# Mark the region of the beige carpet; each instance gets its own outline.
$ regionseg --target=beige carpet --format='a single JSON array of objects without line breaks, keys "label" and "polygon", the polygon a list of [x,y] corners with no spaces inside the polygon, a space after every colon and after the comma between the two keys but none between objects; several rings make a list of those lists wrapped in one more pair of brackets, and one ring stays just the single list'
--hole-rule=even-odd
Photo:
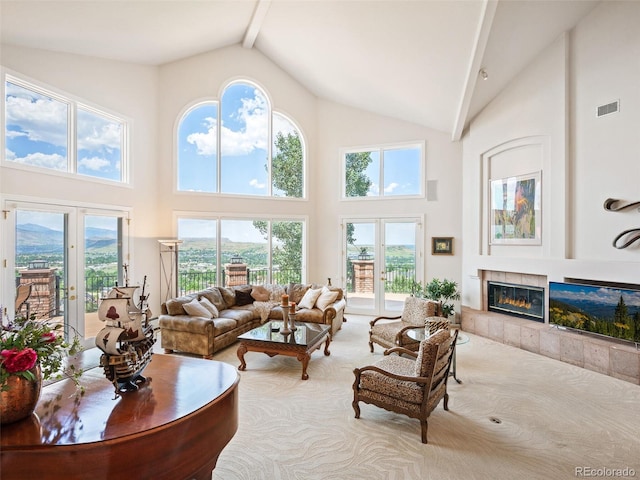
[{"label": "beige carpet", "polygon": [[[368,348],[368,317],[351,315],[331,344],[331,356],[325,357],[320,350],[313,353],[308,371],[310,379],[302,382],[300,363],[293,357],[272,357],[252,352],[246,353],[247,370],[241,373],[239,430],[220,456],[212,478],[217,480],[297,479],[378,479],[382,480],[433,479],[572,479],[584,477],[619,478],[626,472],[640,478],[640,386],[635,385],[472,335],[469,343],[457,347],[458,376],[464,383],[449,382],[450,411],[444,411],[441,403],[429,418],[429,445],[421,444],[419,421],[361,403],[361,419],[355,419],[352,405],[353,368],[371,363],[383,355],[378,347],[373,355]],[[237,365],[236,345],[216,354],[215,359]],[[626,468],[633,472],[614,471]]]}]

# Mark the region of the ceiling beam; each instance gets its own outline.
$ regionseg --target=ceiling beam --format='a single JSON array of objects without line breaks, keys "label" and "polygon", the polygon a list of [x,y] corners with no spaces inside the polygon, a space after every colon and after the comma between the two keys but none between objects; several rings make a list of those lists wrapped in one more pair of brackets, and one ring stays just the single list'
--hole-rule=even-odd
[{"label": "ceiling beam", "polygon": [[452,134],[452,140],[456,142],[460,140],[468,119],[468,115],[471,102],[480,70],[483,67],[482,62],[490,33],[492,24],[499,0],[484,0],[481,15],[478,23],[478,27],[469,64],[466,81],[461,95],[460,102]]},{"label": "ceiling beam", "polygon": [[258,0],[252,18],[243,38],[242,47],[249,49],[253,48],[256,39],[258,35],[265,17],[270,6],[272,0]]}]

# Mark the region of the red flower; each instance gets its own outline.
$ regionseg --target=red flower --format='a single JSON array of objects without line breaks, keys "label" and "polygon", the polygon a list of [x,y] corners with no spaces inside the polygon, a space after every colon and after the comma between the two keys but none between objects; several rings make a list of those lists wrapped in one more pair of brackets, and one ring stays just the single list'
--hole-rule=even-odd
[{"label": "red flower", "polygon": [[55,333],[53,332],[47,332],[42,335],[41,340],[45,343],[54,343],[57,339],[57,337]]},{"label": "red flower", "polygon": [[15,373],[29,370],[34,367],[38,357],[36,351],[31,348],[26,348],[19,351],[15,348],[8,350],[3,350],[0,352],[0,356],[3,357],[2,366],[10,373]]}]

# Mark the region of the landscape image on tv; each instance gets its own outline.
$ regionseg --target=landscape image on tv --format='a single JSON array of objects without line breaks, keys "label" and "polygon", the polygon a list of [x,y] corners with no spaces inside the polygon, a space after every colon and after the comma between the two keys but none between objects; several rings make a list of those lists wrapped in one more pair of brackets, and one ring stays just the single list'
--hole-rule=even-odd
[{"label": "landscape image on tv", "polygon": [[556,325],[563,326],[578,330],[635,342],[640,342],[640,290],[635,290],[611,287],[570,283],[549,282],[549,322]]}]

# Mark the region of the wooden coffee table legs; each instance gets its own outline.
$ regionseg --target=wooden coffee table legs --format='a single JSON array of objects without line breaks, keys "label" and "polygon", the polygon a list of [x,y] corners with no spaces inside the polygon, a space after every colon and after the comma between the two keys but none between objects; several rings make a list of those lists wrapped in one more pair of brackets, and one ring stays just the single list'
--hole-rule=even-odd
[{"label": "wooden coffee table legs", "polygon": [[322,343],[325,343],[324,353],[325,357],[330,355],[329,347],[331,340],[331,335],[327,333],[326,337],[322,338],[310,347],[300,346],[295,347],[290,344],[283,344],[280,346],[272,344],[266,344],[259,342],[241,341],[237,350],[237,356],[240,361],[238,370],[242,371],[246,371],[246,363],[243,355],[249,351],[261,352],[271,357],[278,355],[295,356],[302,365],[302,380],[306,380],[310,377],[307,373],[307,368],[313,351],[319,349]]}]

